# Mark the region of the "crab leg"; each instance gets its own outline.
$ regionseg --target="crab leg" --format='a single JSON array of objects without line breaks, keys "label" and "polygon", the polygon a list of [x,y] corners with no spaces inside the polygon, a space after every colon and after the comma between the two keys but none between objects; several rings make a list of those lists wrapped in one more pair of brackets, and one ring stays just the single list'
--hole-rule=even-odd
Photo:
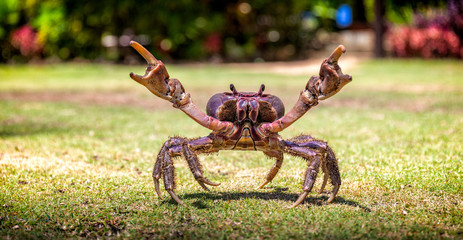
[{"label": "crab leg", "polygon": [[135,41],[131,41],[130,45],[147,61],[148,65],[144,76],[138,75],[130,72],[130,77],[137,82],[144,86],[155,95],[173,103],[173,107],[178,108],[187,114],[191,118],[201,125],[213,131],[224,133],[227,135],[233,134],[237,129],[232,122],[221,121],[207,115],[198,108],[192,101],[189,93],[186,93],[184,88],[179,80],[174,78],[170,78],[165,66],[162,62],[158,60],[147,50],[141,45]]},{"label": "crab leg", "polygon": [[184,205],[180,198],[176,195],[175,190],[174,167],[172,159],[176,157],[183,156],[187,161],[189,167],[195,178],[202,188],[209,190],[206,186],[206,184],[212,186],[217,186],[221,184],[212,182],[203,176],[203,170],[196,153],[206,153],[217,152],[218,150],[213,147],[213,141],[209,136],[191,140],[179,137],[172,137],[164,143],[158,155],[153,171],[153,179],[156,193],[162,201],[163,198],[160,191],[159,184],[159,179],[163,177],[165,189],[178,204]]},{"label": "crab leg", "polygon": [[326,166],[326,163],[324,162],[321,167],[322,167],[322,171],[324,172],[324,178],[321,186],[319,192],[319,194],[323,193],[323,191],[327,183],[329,177],[329,173]]},{"label": "crab leg", "polygon": [[271,157],[275,157],[276,159],[275,163],[269,172],[266,177],[266,181],[259,186],[258,189],[262,189],[265,185],[271,182],[278,172],[282,165],[283,161],[283,153],[281,152],[273,153],[265,152],[266,155]]},{"label": "crab leg", "polygon": [[159,179],[161,178],[162,174],[162,168],[163,160],[165,156],[167,148],[167,143],[168,142],[164,143],[158,155],[153,169],[153,173],[152,175],[156,193],[161,200],[163,200],[162,193],[161,195],[159,184]]},{"label": "crab leg", "polygon": [[306,172],[305,176],[305,180],[303,186],[303,192],[299,197],[295,203],[290,207],[293,208],[299,205],[305,199],[312,189],[315,182],[320,164],[320,157],[318,156],[314,158],[314,159],[309,165]]},{"label": "crab leg", "polygon": [[341,183],[337,160],[333,151],[324,141],[317,140],[307,135],[302,135],[286,141],[284,140],[280,142],[284,147],[284,151],[294,156],[298,156],[310,161],[305,177],[303,185],[303,191],[296,202],[290,207],[295,207],[303,202],[312,189],[316,179],[320,166],[325,174],[320,192],[322,192],[326,184],[328,177],[329,176],[333,185],[333,189],[327,203],[331,203],[334,199],[340,187]]},{"label": "crab leg", "polygon": [[211,145],[212,141],[209,137],[205,137],[195,140],[194,140],[186,144],[184,144],[182,148],[183,154],[186,159],[190,169],[194,176],[197,181],[204,190],[209,191],[210,191],[206,186],[205,184],[212,186],[218,186],[221,184],[212,182],[205,177],[203,175],[203,170],[201,165],[197,156],[192,149],[194,145],[195,146],[200,146],[203,148],[208,145]]},{"label": "crab leg", "polygon": [[341,183],[341,179],[339,171],[338,162],[335,155],[333,150],[328,146],[327,145],[326,161],[327,173],[328,171],[333,187],[332,193],[327,201],[327,203],[331,203],[334,199],[340,187]]},{"label": "crab leg", "polygon": [[173,190],[174,190],[174,175],[175,177],[173,163],[169,153],[167,151],[164,155],[164,163],[165,165],[163,169],[164,175],[164,182],[165,188],[166,190],[177,203],[181,205],[185,205],[184,204],[178,197]]}]

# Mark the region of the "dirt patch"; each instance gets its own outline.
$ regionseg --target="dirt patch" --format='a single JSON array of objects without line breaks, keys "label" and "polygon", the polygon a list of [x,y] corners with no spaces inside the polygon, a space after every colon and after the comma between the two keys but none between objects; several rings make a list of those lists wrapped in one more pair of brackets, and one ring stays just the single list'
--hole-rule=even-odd
[{"label": "dirt patch", "polygon": [[36,92],[0,92],[0,100],[20,101],[43,102],[65,102],[86,105],[120,106],[130,106],[153,110],[156,109],[172,109],[171,104],[161,99],[153,97],[148,98],[138,94],[129,92],[122,93],[100,92],[51,92],[40,91]]}]

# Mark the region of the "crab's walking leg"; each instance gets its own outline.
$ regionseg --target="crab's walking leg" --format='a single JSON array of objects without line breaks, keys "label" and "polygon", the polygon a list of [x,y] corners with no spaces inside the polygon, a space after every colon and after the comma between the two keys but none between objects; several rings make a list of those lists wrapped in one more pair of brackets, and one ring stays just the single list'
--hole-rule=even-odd
[{"label": "crab's walking leg", "polygon": [[327,171],[329,174],[333,188],[331,195],[327,202],[330,203],[334,200],[335,196],[336,196],[341,184],[341,179],[339,171],[338,162],[335,155],[334,151],[328,146],[327,145],[326,161],[326,165]]},{"label": "crab's walking leg", "polygon": [[312,189],[316,179],[318,172],[320,164],[320,160],[321,156],[317,155],[312,162],[308,163],[308,167],[305,174],[305,179],[303,185],[303,192],[299,197],[295,203],[290,207],[293,208],[299,205],[305,199]]},{"label": "crab's walking leg", "polygon": [[158,155],[153,171],[153,179],[155,187],[155,190],[160,199],[163,199],[159,187],[159,179],[162,177],[164,181],[165,190],[169,193],[174,200],[181,205],[183,205],[183,203],[174,192],[175,186],[175,182],[174,167],[172,159],[179,156],[184,156],[193,175],[197,181],[204,189],[208,190],[205,184],[218,187],[219,183],[214,183],[204,177],[202,167],[197,156],[197,153],[209,153],[218,151],[213,146],[213,139],[206,137],[190,140],[179,137],[173,137],[165,142]]},{"label": "crab's walking leg", "polygon": [[183,154],[186,159],[190,169],[194,176],[196,180],[204,190],[210,191],[205,184],[212,186],[217,186],[221,184],[212,182],[203,176],[203,170],[201,165],[197,156],[193,150],[194,148],[198,148],[197,151],[203,152],[209,150],[212,146],[212,140],[208,137],[204,137],[202,138],[190,141],[187,143],[183,144]]},{"label": "crab's walking leg", "polygon": [[319,191],[319,194],[323,193],[323,191],[325,187],[329,177],[329,173],[327,168],[326,166],[326,162],[324,162],[321,164],[322,170],[324,173],[324,177],[323,182]]},{"label": "crab's walking leg", "polygon": [[159,180],[162,176],[163,170],[162,171],[163,160],[165,157],[166,152],[167,150],[167,146],[168,142],[165,142],[162,147],[158,155],[153,169],[153,173],[152,175],[155,187],[155,190],[158,196],[161,200],[163,200],[162,193],[161,195],[159,184]]},{"label": "crab's walking leg", "polygon": [[303,187],[303,192],[298,199],[291,207],[294,207],[300,204],[307,196],[312,189],[320,166],[325,174],[320,192],[322,192],[329,177],[333,186],[333,190],[327,202],[329,203],[333,201],[338,191],[341,184],[341,180],[339,172],[338,165],[335,155],[331,148],[325,142],[318,140],[306,135],[302,135],[286,141],[282,141],[284,147],[284,151],[294,156],[301,157],[309,161],[309,166],[307,170]]},{"label": "crab's walking leg", "polygon": [[311,190],[315,181],[320,163],[319,156],[321,154],[311,149],[289,141],[284,141],[285,147],[284,151],[294,156],[301,157],[307,160],[309,165],[305,175],[305,178],[303,186],[303,193],[299,197],[295,203],[290,207],[293,208],[299,205],[307,196]]},{"label": "crab's walking leg", "polygon": [[284,157],[283,156],[283,152],[265,152],[263,153],[270,157],[277,159],[275,161],[275,163],[269,172],[266,177],[266,181],[257,188],[259,189],[263,188],[266,184],[270,183],[276,175],[280,169],[282,165]]}]

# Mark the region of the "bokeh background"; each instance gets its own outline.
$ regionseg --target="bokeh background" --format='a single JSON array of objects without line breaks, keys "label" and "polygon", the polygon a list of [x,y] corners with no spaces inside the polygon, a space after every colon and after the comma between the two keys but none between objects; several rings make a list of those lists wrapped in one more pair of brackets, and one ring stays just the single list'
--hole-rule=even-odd
[{"label": "bokeh background", "polygon": [[0,63],[22,63],[32,61],[105,61],[117,63],[131,63],[140,59],[128,47],[129,40],[136,40],[155,53],[165,61],[211,61],[216,62],[296,60],[308,58],[315,52],[342,42],[351,51],[369,52],[380,58],[386,56],[436,58],[463,58],[463,4],[461,0],[438,0],[416,1],[386,0],[305,1],[293,0],[278,2],[267,0],[244,1],[230,0],[205,0],[147,1],[119,0],[80,1],[68,0],[1,0],[0,5]]}]

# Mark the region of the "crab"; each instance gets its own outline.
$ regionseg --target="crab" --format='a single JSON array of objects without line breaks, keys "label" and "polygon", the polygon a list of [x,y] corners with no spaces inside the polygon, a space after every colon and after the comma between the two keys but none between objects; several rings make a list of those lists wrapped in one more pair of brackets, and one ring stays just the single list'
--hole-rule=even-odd
[{"label": "crab", "polygon": [[170,77],[164,64],[158,60],[147,50],[137,42],[131,40],[130,45],[147,61],[148,65],[144,77],[130,72],[131,78],[145,87],[155,95],[172,103],[174,108],[178,108],[199,124],[213,131],[208,136],[191,139],[182,137],[170,137],[162,146],[156,159],[152,175],[156,192],[160,199],[163,199],[160,189],[159,182],[163,177],[164,188],[178,204],[185,205],[175,192],[175,184],[173,159],[177,157],[184,157],[197,183],[204,189],[210,191],[206,185],[213,186],[220,185],[206,178],[201,164],[198,155],[213,153],[223,150],[261,151],[267,156],[276,160],[268,173],[265,180],[258,188],[262,188],[273,180],[283,163],[283,154],[287,154],[305,159],[308,165],[304,178],[301,194],[291,207],[295,207],[302,203],[311,191],[314,185],[320,167],[325,175],[319,193],[322,193],[329,177],[333,188],[327,202],[332,202],[337,194],[341,184],[338,162],[334,152],[325,141],[313,138],[309,135],[300,135],[285,141],[278,133],[284,130],[305,114],[308,110],[317,105],[319,101],[329,98],[338,92],[348,83],[352,81],[352,76],[342,73],[338,63],[339,58],[345,51],[345,47],[341,45],[336,48],[329,57],[322,62],[319,75],[310,78],[294,106],[285,115],[285,108],[280,98],[271,94],[264,93],[265,87],[262,83],[258,92],[238,92],[234,85],[230,84],[230,92],[217,93],[208,100],[205,114],[195,105],[179,80]]}]

